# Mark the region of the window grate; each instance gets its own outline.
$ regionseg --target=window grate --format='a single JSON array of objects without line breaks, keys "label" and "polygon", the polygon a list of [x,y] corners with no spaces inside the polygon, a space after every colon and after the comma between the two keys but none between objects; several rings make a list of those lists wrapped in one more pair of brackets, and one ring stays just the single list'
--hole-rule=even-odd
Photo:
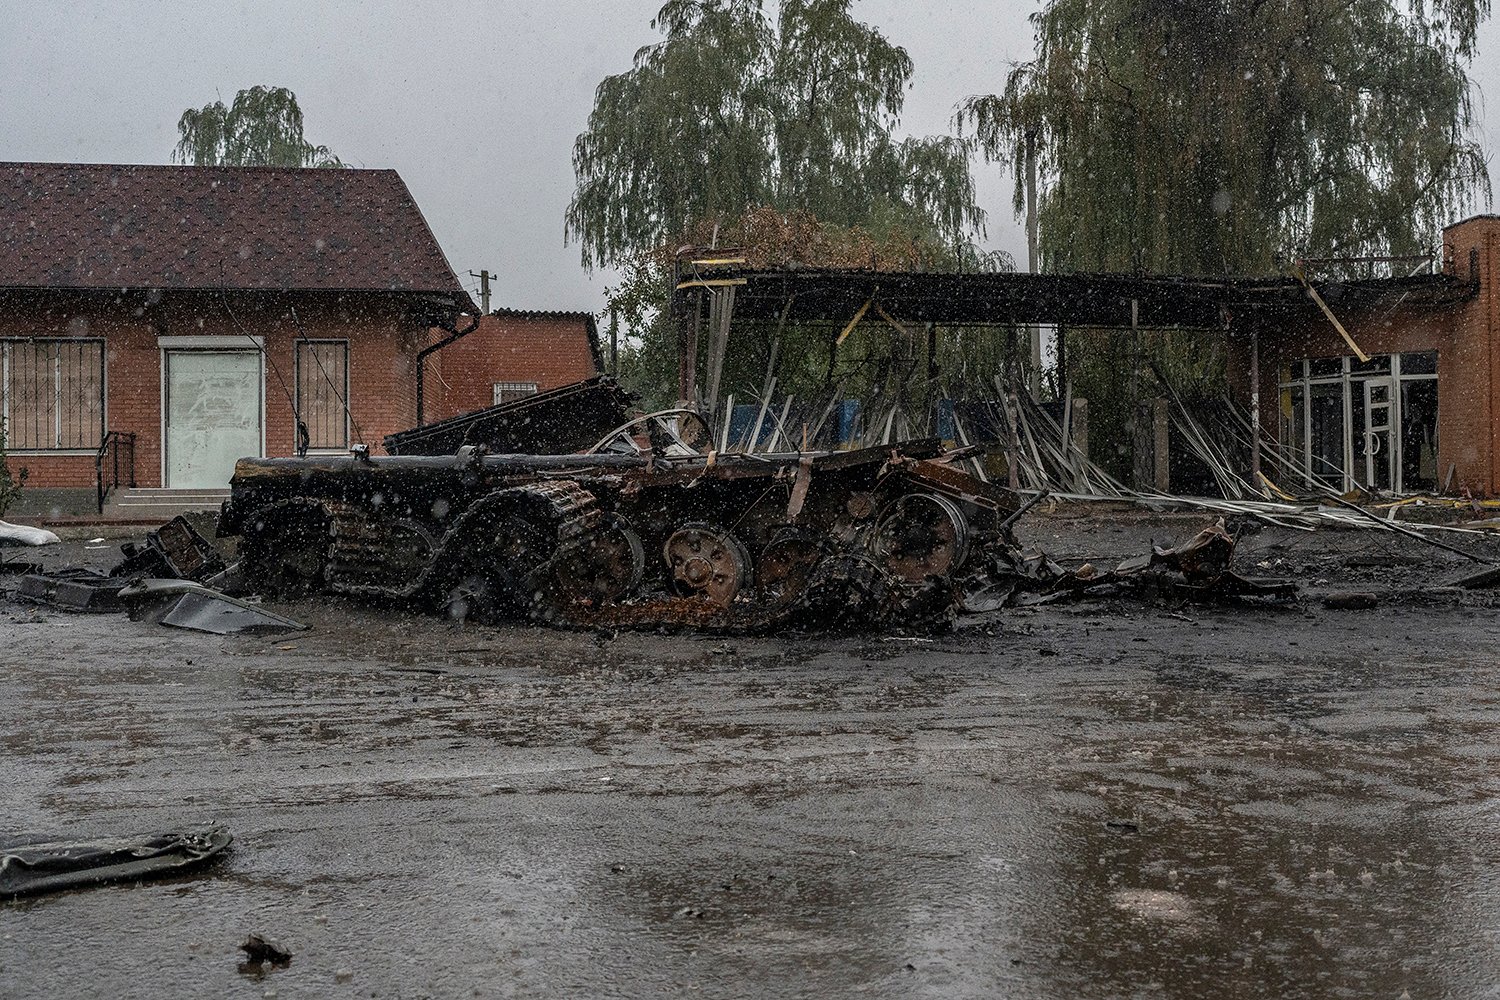
[{"label": "window grate", "polygon": [[349,398],[348,342],[344,340],[303,340],[297,342],[296,377],[298,414],[309,431],[308,448],[315,450],[346,450],[349,445],[349,416],[347,402]]},{"label": "window grate", "polygon": [[538,382],[521,382],[507,381],[493,383],[493,403],[497,405],[503,403],[508,402],[538,393]]},{"label": "window grate", "polygon": [[104,392],[104,346],[101,340],[67,339],[8,339],[0,342],[0,416],[4,417],[8,449],[19,451],[97,450],[103,440],[105,407]]}]

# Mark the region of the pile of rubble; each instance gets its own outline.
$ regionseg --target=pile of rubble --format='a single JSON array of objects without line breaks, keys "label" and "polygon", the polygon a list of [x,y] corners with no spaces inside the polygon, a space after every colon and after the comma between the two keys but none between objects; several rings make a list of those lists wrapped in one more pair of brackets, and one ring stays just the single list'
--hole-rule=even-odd
[{"label": "pile of rubble", "polygon": [[[20,599],[76,611],[97,612],[128,611],[135,619],[218,634],[257,632],[266,634],[302,630],[305,626],[234,595],[240,588],[236,565],[227,565],[214,545],[197,532],[185,517],[176,517],[161,528],[147,533],[143,542],[123,544],[123,560],[106,574],[78,566],[45,572],[37,563],[8,560],[0,563],[0,571],[15,580],[12,592]],[[53,544],[59,540],[54,536],[25,544]]]}]

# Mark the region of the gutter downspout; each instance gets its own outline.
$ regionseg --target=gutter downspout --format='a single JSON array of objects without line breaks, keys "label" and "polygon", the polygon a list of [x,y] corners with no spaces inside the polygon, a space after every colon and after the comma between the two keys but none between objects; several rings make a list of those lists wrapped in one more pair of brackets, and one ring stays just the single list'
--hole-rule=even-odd
[{"label": "gutter downspout", "polygon": [[425,360],[427,356],[457,341],[477,329],[482,319],[482,314],[475,314],[470,325],[463,329],[457,329],[456,322],[450,324],[440,321],[435,324],[440,329],[448,331],[449,336],[419,351],[416,360],[416,427],[424,426],[424,382]]}]

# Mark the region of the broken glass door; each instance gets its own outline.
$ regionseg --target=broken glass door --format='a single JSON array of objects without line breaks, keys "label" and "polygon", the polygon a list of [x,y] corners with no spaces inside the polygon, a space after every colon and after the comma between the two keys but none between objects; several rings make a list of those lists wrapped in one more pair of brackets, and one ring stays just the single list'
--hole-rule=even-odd
[{"label": "broken glass door", "polygon": [[1282,369],[1282,443],[1292,468],[1302,472],[1308,486],[1323,486],[1341,491],[1357,487],[1401,493],[1440,489],[1438,443],[1438,352],[1430,351],[1373,356],[1364,361],[1351,357],[1301,360]]},{"label": "broken glass door", "polygon": [[1315,382],[1310,385],[1309,400],[1309,442],[1308,451],[1311,478],[1317,483],[1343,490],[1345,463],[1344,412],[1343,386],[1337,382]]},{"label": "broken glass door", "polygon": [[1407,492],[1432,491],[1440,488],[1437,439],[1438,383],[1435,377],[1402,378],[1399,404],[1401,432],[1399,436],[1399,480],[1396,489]]},{"label": "broken glass door", "polygon": [[1363,380],[1363,405],[1364,427],[1362,485],[1370,489],[1391,490],[1393,476],[1392,417],[1393,403],[1392,380],[1388,378]]}]

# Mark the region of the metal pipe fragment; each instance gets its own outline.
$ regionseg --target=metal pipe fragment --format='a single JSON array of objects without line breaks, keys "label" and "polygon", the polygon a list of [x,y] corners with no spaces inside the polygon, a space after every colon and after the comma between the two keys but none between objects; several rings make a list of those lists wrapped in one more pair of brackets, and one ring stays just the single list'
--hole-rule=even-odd
[{"label": "metal pipe fragment", "polygon": [[1003,520],[998,527],[999,532],[1005,532],[1012,526],[1025,514],[1043,500],[1050,496],[1050,491],[1044,488],[1026,502],[1013,513]]}]

